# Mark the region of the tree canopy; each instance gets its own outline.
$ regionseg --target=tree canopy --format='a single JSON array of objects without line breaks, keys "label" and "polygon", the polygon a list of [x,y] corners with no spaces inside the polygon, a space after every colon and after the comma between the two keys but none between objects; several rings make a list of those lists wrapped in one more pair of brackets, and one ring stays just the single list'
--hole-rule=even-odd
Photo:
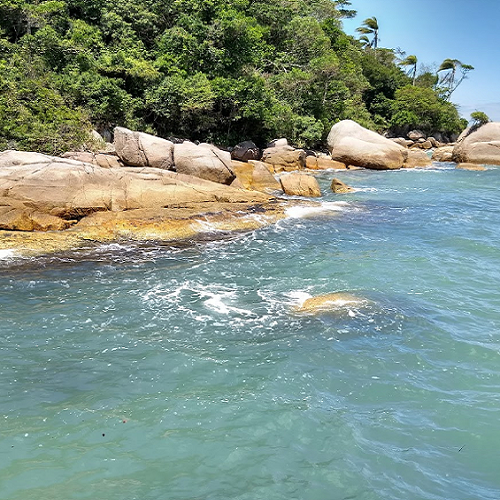
[{"label": "tree canopy", "polygon": [[[449,94],[441,95],[435,83],[427,86],[428,93],[418,101],[422,108],[410,110],[405,95],[408,86],[419,86],[419,77],[401,70],[393,50],[378,47],[378,22],[374,17],[364,21],[364,29],[373,38],[364,49],[363,44],[343,31],[341,19],[355,15],[348,0],[0,0],[0,148],[33,149],[54,154],[82,145],[92,127],[104,132],[120,125],[166,136],[178,136],[228,145],[247,139],[261,143],[283,135],[298,146],[320,146],[332,124],[343,119],[352,119],[369,128],[381,130],[401,121],[403,109],[416,116],[425,116],[429,127],[452,133],[459,130],[460,122],[453,104],[439,108],[447,117],[426,112],[427,98],[442,104]],[[456,88],[457,79],[443,69],[440,88]]]}]

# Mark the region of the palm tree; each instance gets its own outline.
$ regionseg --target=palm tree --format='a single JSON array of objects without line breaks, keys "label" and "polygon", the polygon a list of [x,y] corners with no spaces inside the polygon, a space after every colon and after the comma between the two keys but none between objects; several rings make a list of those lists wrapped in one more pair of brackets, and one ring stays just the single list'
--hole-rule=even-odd
[{"label": "palm tree", "polygon": [[411,79],[412,77],[412,83],[414,87],[416,78],[418,58],[414,55],[409,55],[399,63],[400,65],[408,67],[407,74]]},{"label": "palm tree", "polygon": [[[471,65],[465,64],[456,59],[444,59],[436,73],[445,72],[440,78],[439,83],[443,88],[445,99],[449,99],[451,95],[467,76],[468,73],[475,68]],[[458,78],[457,72],[460,69],[461,74]]]},{"label": "palm tree", "polygon": [[359,37],[359,41],[360,41],[364,49],[371,46],[371,42],[367,35],[363,35]]},{"label": "palm tree", "polygon": [[379,32],[379,28],[378,23],[376,17],[371,17],[363,21],[362,26],[357,28],[356,31],[364,35],[372,35],[373,38],[370,44],[371,47],[376,48],[378,47],[379,35],[378,37]]}]

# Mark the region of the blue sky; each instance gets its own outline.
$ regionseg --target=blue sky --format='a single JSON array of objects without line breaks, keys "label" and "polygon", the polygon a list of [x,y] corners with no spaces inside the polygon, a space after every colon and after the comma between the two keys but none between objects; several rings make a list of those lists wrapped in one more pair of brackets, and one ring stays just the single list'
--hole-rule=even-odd
[{"label": "blue sky", "polygon": [[344,21],[344,28],[347,33],[358,36],[354,30],[368,17],[377,16],[380,35],[379,47],[394,48],[400,47],[408,55],[416,55],[420,64],[424,64],[435,70],[445,58],[457,59],[475,68],[452,95],[451,100],[458,105],[461,115],[468,119],[472,110],[484,111],[493,121],[500,121],[500,0],[473,1],[469,0],[420,0],[416,3],[405,0],[351,0],[353,9],[357,10],[358,14],[354,19]]}]

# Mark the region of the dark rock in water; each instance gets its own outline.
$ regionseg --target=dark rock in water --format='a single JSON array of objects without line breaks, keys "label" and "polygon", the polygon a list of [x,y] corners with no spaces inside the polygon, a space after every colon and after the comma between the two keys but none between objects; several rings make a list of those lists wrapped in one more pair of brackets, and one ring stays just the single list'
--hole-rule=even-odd
[{"label": "dark rock in water", "polygon": [[240,143],[233,148],[231,152],[231,158],[238,161],[247,162],[250,160],[254,160],[258,161],[261,159],[262,155],[261,151],[256,145],[253,141],[245,141]]}]

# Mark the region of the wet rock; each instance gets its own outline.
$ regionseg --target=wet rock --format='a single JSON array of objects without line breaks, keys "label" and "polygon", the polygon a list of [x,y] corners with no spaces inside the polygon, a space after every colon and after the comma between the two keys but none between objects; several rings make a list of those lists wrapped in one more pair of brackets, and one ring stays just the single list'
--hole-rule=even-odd
[{"label": "wet rock", "polygon": [[352,308],[356,308],[369,304],[366,299],[346,293],[341,292],[339,293],[333,293],[312,297],[304,301],[302,305],[296,308],[296,312],[311,314],[318,314],[327,312],[340,313],[348,311]]},{"label": "wet rock", "polygon": [[344,194],[354,192],[355,190],[351,187],[344,183],[340,180],[336,178],[334,178],[331,183],[331,190],[335,193],[340,194]]},{"label": "wet rock", "polygon": [[472,163],[460,163],[456,165],[457,170],[458,169],[474,171],[483,171],[488,170],[482,165],[480,165]]}]

